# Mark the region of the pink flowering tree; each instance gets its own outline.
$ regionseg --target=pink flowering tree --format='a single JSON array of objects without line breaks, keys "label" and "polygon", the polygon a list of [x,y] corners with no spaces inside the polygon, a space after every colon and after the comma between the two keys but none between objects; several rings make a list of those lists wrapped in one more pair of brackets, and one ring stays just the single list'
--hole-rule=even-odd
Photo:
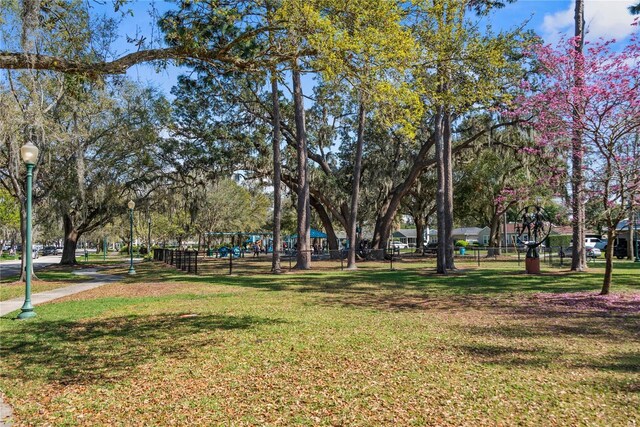
[{"label": "pink flowering tree", "polygon": [[[566,155],[570,154],[573,132],[577,129],[583,137],[582,161],[587,197],[595,197],[604,209],[600,219],[608,229],[609,243],[616,238],[616,224],[627,215],[630,201],[640,190],[639,186],[640,154],[639,147],[640,117],[640,45],[637,31],[622,49],[616,50],[615,40],[586,43],[584,55],[574,49],[575,39],[561,41],[555,48],[549,45],[535,47],[529,53],[540,69],[537,81],[523,83],[524,94],[517,102],[517,114],[531,117],[530,125],[534,130],[535,139],[539,146]],[[601,295],[608,295],[611,283],[613,244],[608,244],[606,252],[606,267]],[[581,79],[581,85],[574,85],[576,77]],[[633,25],[638,26],[638,19]]]}]

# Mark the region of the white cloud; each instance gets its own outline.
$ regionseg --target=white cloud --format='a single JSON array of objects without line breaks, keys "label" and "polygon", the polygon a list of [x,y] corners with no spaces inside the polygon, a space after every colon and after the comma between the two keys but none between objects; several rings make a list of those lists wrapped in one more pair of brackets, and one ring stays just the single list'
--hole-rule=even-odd
[{"label": "white cloud", "polygon": [[[587,32],[586,38],[591,41],[600,38],[621,40],[632,34],[637,27],[630,26],[634,19],[627,9],[634,2],[629,0],[585,0],[585,28]],[[568,9],[545,15],[542,25],[543,38],[548,42],[553,42],[559,39],[561,35],[573,36],[574,28],[574,15],[575,1],[570,2]]]}]

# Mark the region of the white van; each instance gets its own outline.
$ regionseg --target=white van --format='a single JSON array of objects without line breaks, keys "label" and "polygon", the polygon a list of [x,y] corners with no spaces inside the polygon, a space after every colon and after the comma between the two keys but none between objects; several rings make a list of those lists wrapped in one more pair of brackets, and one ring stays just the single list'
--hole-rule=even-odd
[{"label": "white van", "polygon": [[585,248],[590,249],[594,248],[595,247],[597,243],[601,242],[601,239],[597,238],[590,237],[586,238],[585,239]]}]

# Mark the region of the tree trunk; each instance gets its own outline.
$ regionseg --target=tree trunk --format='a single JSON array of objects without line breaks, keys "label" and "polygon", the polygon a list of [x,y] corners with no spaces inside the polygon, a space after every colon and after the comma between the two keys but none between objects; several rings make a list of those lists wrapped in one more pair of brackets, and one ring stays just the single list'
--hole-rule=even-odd
[{"label": "tree trunk", "polygon": [[421,147],[408,175],[404,181],[392,190],[378,210],[372,242],[372,248],[377,249],[385,248],[390,234],[391,227],[402,200],[411,189],[416,181],[421,175],[424,169],[431,164],[435,164],[428,157],[429,152],[434,144],[434,137],[427,140]]},{"label": "tree trunk", "polygon": [[281,139],[280,120],[279,98],[277,77],[274,70],[271,70],[271,77],[272,105],[273,111],[273,176],[274,198],[273,225],[273,242],[272,265],[271,271],[274,273],[281,273],[281,253],[282,245],[281,226],[282,208],[281,185],[281,160],[280,143]]},{"label": "tree trunk", "polygon": [[[356,253],[359,242],[357,240],[357,215],[359,196],[360,181],[362,166],[362,156],[364,140],[364,131],[366,111],[364,105],[364,99],[361,99],[358,114],[358,126],[356,144],[356,148],[352,188],[348,236],[350,244],[347,261],[347,270],[353,270],[357,269],[356,262]],[[362,98],[365,95],[361,94]]]},{"label": "tree trunk", "polygon": [[446,244],[445,221],[446,210],[445,201],[446,196],[444,152],[443,123],[443,118],[444,110],[442,106],[438,106],[435,118],[434,130],[436,150],[437,186],[436,196],[437,230],[438,239],[437,260],[437,273],[443,274],[447,274],[446,252],[449,246]]},{"label": "tree trunk", "polygon": [[[585,214],[584,193],[582,132],[580,128],[580,116],[581,112],[576,105],[573,112],[572,159],[572,176],[571,180],[572,192],[572,229],[573,247],[571,271],[582,271],[586,270],[585,231]],[[583,86],[583,65],[582,56],[584,37],[584,0],[577,0],[575,6],[575,35],[579,40],[575,47],[576,53],[576,59],[574,65],[575,88]]]},{"label": "tree trunk", "polygon": [[399,202],[394,210],[391,206],[392,203],[386,202],[379,208],[374,228],[374,232],[372,242],[372,249],[381,249],[386,248],[390,233],[390,231],[396,211],[399,205]]},{"label": "tree trunk", "polygon": [[[318,200],[313,197],[311,197],[310,201],[312,206],[317,213],[327,235],[327,239],[328,247],[330,251],[337,251],[339,248],[338,240],[334,229],[332,223],[331,219],[325,208]],[[333,258],[339,258],[335,252],[330,252],[330,256]]]},{"label": "tree trunk", "polygon": [[614,242],[615,236],[614,227],[609,227],[607,234],[608,242],[607,246],[605,250],[605,270],[602,289],[601,290],[600,295],[608,295],[610,291],[610,287],[611,283],[613,266],[613,251],[615,246]]},{"label": "tree trunk", "polygon": [[501,236],[500,229],[500,223],[501,215],[495,214],[491,218],[490,229],[489,249],[486,257],[491,257],[496,256],[501,254],[500,245],[500,240]]},{"label": "tree trunk", "polygon": [[76,265],[77,263],[75,256],[78,241],[81,235],[75,227],[73,223],[73,220],[69,214],[64,214],[63,217],[64,235],[65,235],[62,258],[60,262],[61,265]]},{"label": "tree trunk", "polygon": [[[435,132],[429,139],[424,142],[415,158],[407,177],[388,194],[378,209],[372,242],[372,248],[379,249],[385,247],[389,236],[392,223],[402,200],[411,189],[415,182],[421,175],[426,168],[432,166],[437,166],[437,158],[430,158],[429,153],[433,145],[435,145]],[[453,151],[458,152],[464,150],[470,146],[472,142],[476,141],[482,136],[497,129],[508,126],[517,124],[517,121],[500,123],[482,130],[465,140],[460,142]]]},{"label": "tree trunk", "polygon": [[[627,241],[627,259],[632,261],[635,257],[635,244],[634,240],[635,230],[635,212],[634,207],[632,204],[630,207],[631,214],[630,215],[630,221],[628,222],[629,234]],[[634,201],[634,195],[632,194],[629,200]]]},{"label": "tree trunk", "polygon": [[455,270],[454,256],[453,227],[453,170],[452,147],[451,116],[451,112],[445,112],[443,119],[443,140],[444,186],[445,230],[446,245],[447,249],[445,259],[447,270]]},{"label": "tree trunk", "polygon": [[424,235],[425,223],[424,218],[420,215],[418,215],[413,218],[416,228],[416,246],[415,253],[422,253],[424,245]]},{"label": "tree trunk", "polygon": [[305,122],[305,115],[300,73],[296,62],[292,71],[293,83],[294,111],[296,127],[297,149],[297,169],[298,189],[297,212],[297,233],[298,237],[296,262],[295,269],[307,270],[311,268],[310,263],[310,213],[307,148],[307,140]]}]

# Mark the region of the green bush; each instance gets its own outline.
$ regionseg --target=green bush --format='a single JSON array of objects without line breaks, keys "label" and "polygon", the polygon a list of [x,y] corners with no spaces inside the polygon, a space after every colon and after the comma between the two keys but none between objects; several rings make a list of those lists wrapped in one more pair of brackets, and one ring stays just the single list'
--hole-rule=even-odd
[{"label": "green bush", "polygon": [[465,248],[467,247],[469,243],[467,241],[463,240],[457,240],[455,244],[456,247],[461,247]]}]

